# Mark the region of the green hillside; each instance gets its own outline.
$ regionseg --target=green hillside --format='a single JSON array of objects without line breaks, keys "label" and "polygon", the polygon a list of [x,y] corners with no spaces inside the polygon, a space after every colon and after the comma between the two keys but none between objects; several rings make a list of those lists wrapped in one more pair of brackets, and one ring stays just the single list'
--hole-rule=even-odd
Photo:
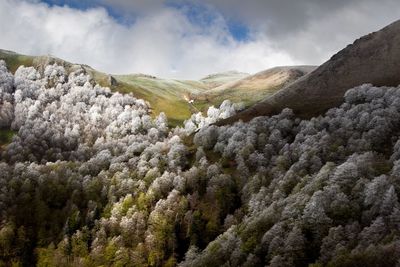
[{"label": "green hillside", "polygon": [[30,66],[32,66],[35,57],[31,56],[22,55],[15,53],[11,51],[3,50],[0,49],[0,59],[6,60],[5,61],[9,70],[13,73],[15,72],[17,68],[21,65]]},{"label": "green hillside", "polygon": [[15,133],[15,132],[9,129],[1,129],[0,127],[0,147],[11,142],[12,138]]},{"label": "green hillside", "polygon": [[114,76],[117,82],[117,86],[111,88],[121,92],[131,92],[137,97],[145,99],[150,103],[154,113],[157,114],[164,111],[172,125],[178,124],[189,117],[195,110],[189,105],[188,100],[191,95],[197,94],[207,89],[204,83],[197,81],[186,81],[162,79],[147,75],[137,74],[132,75],[118,75]]},{"label": "green hillside", "polygon": [[51,56],[27,56],[4,50],[0,50],[0,59],[5,60],[10,71],[14,73],[20,65],[29,66],[33,66],[42,71],[46,65],[56,63],[63,66],[69,72],[81,68],[91,75],[96,82],[102,86],[107,86],[113,91],[117,91],[123,93],[132,93],[135,97],[143,99],[149,102],[152,108],[152,114],[156,116],[162,111],[167,115],[170,125],[173,126],[180,124],[192,114],[200,111],[204,112],[212,105],[216,106],[222,103],[226,99],[236,102],[243,102],[247,105],[253,104],[259,101],[307,73],[312,69],[292,67],[271,69],[252,75],[235,71],[222,72],[209,75],[197,81],[186,80],[164,79],[144,74],[115,75],[111,75],[98,71],[87,65],[71,63],[61,59]]}]

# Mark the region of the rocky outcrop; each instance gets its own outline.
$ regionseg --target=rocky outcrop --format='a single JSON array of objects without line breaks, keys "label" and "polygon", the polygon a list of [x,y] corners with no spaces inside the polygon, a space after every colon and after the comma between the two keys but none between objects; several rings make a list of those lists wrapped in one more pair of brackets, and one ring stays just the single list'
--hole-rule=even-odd
[{"label": "rocky outcrop", "polygon": [[111,86],[117,86],[118,84],[117,80],[111,75],[108,75],[108,85]]},{"label": "rocky outcrop", "polygon": [[283,109],[287,107],[293,109],[296,115],[307,118],[321,114],[328,109],[340,105],[343,101],[343,97],[346,91],[351,88],[366,83],[370,83],[376,86],[396,86],[400,84],[400,20],[378,31],[367,35],[359,39],[336,54],[332,58],[312,72],[291,84],[259,103],[234,116],[219,122],[218,125],[228,124],[239,120],[248,121],[255,117],[272,115],[278,113]]}]

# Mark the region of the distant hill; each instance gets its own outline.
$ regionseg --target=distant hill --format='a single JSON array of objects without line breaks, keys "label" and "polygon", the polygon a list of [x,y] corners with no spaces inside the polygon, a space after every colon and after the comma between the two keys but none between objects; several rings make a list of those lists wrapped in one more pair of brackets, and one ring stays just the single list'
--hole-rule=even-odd
[{"label": "distant hill", "polygon": [[220,122],[218,124],[228,124],[238,120],[248,121],[255,117],[275,114],[287,107],[293,109],[296,115],[307,118],[321,114],[328,109],[337,106],[343,102],[343,97],[346,91],[351,88],[366,83],[370,83],[376,86],[396,86],[400,84],[400,20],[378,31],[367,35],[359,39],[336,54],[332,58],[312,72],[293,83],[257,104],[234,116]]},{"label": "distant hill", "polygon": [[118,85],[116,86],[115,90],[126,93],[131,92],[137,97],[149,101],[154,112],[157,114],[164,111],[172,125],[175,125],[190,117],[193,112],[198,112],[188,103],[189,99],[188,95],[199,93],[207,89],[206,85],[199,81],[191,81],[167,79],[163,79],[147,75],[141,75],[133,74],[131,75],[117,75],[113,76],[117,81]]},{"label": "distant hill", "polygon": [[265,97],[274,93],[283,87],[293,82],[316,68],[315,66],[286,66],[284,67],[277,67],[262,71],[252,75],[248,75],[238,80],[234,80],[220,85],[203,92],[195,96],[195,99],[203,103],[211,102],[218,105],[226,99],[230,99],[234,102],[243,102],[247,105],[250,105],[265,98]]},{"label": "distant hill", "polygon": [[182,81],[161,79],[153,76],[142,74],[118,75],[111,75],[98,71],[87,65],[71,63],[53,56],[29,56],[18,54],[14,52],[5,50],[0,50],[0,58],[5,60],[10,71],[14,72],[20,65],[33,66],[41,70],[47,65],[56,63],[65,67],[68,72],[81,68],[91,75],[96,82],[103,86],[108,86],[111,90],[123,93],[132,93],[137,97],[147,101],[152,105],[154,115],[158,115],[161,111],[165,112],[171,124],[175,125],[190,117],[192,110],[183,96],[191,93],[195,93],[209,88],[201,82],[191,81]]},{"label": "distant hill", "polygon": [[206,84],[209,88],[210,89],[232,82],[234,82],[246,77],[250,76],[250,74],[236,71],[226,71],[228,72],[223,72],[219,73],[211,74],[199,80],[201,81],[201,82]]},{"label": "distant hill", "polygon": [[59,58],[50,55],[44,56],[28,56],[5,50],[0,50],[0,59],[4,59],[11,72],[15,72],[20,65],[33,66],[42,71],[46,65],[56,63],[63,66],[69,72],[73,71],[80,68],[91,75],[96,82],[101,85],[110,87],[111,90],[126,93],[132,93],[137,97],[145,100],[149,102],[153,110],[153,114],[157,115],[161,112],[165,112],[171,125],[175,125],[179,124],[193,113],[200,111],[205,111],[209,106],[221,104],[225,99],[229,99],[235,102],[243,102],[248,106],[257,102],[263,98],[273,93],[311,71],[314,67],[305,66],[293,67],[279,67],[260,72],[253,75],[235,71],[230,71],[212,74],[205,77],[197,81],[187,80],[165,79],[145,74],[112,75],[96,70],[88,65],[71,63]]}]

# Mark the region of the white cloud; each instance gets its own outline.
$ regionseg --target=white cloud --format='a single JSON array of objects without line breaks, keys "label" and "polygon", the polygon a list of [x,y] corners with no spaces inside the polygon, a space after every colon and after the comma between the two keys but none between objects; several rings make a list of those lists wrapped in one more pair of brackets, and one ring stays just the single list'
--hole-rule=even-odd
[{"label": "white cloud", "polygon": [[[146,73],[164,77],[194,79],[215,72],[230,70],[238,70],[252,73],[278,65],[307,64],[321,64],[336,52],[362,35],[381,28],[400,17],[400,7],[397,0],[339,0],[335,1],[303,0],[294,1],[288,0],[202,0],[214,17],[210,27],[205,28],[194,23],[185,15],[185,8],[178,9],[166,5],[164,0],[93,0],[97,4],[105,5],[122,14],[129,22],[133,18],[134,23],[129,25],[120,23],[110,16],[104,8],[98,8],[82,11],[65,7],[51,7],[36,0],[0,0],[0,48],[28,54],[52,54],[73,62],[88,64],[100,70],[111,73]],[[250,40],[238,41],[230,35],[227,25],[229,18],[244,22],[250,29]],[[199,3],[194,0],[168,0],[177,3]]]},{"label": "white cloud", "polygon": [[51,7],[42,3],[17,0],[0,0],[0,48],[7,49],[27,54],[51,54],[73,62],[88,64],[98,69],[111,73],[147,73],[164,77],[185,78],[190,79],[199,78],[210,73],[234,69],[249,72],[254,72],[277,65],[296,64],[286,53],[273,49],[273,45],[266,40],[265,36],[259,35],[254,35],[251,41],[241,42],[234,40],[227,29],[226,23],[222,15],[216,18],[209,29],[204,29],[190,22],[181,10],[167,7],[159,8],[157,12],[145,14],[137,18],[133,25],[123,25],[114,20],[103,8],[98,8],[82,11],[66,7]]},{"label": "white cloud", "polygon": [[334,54],[358,38],[373,31],[379,30],[389,24],[400,19],[400,6],[398,0],[333,0],[329,1],[313,0],[250,0],[246,1],[238,0],[203,0],[211,5],[215,6],[225,17],[232,17],[241,20],[254,29],[267,35],[272,43],[291,56],[295,61],[299,61],[305,64],[321,64]]}]

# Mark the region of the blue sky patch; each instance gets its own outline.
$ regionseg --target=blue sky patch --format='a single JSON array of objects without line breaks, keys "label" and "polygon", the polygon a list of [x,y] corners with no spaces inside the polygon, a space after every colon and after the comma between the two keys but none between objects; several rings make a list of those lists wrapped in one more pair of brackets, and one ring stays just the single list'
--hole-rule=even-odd
[{"label": "blue sky patch", "polygon": [[68,6],[72,8],[83,10],[87,10],[86,9],[95,7],[100,6],[93,1],[72,0],[71,0],[44,0],[42,1],[52,6]]},{"label": "blue sky patch", "polygon": [[[205,28],[211,27],[216,21],[221,14],[215,10],[205,5],[197,4],[192,3],[194,2],[178,3],[170,1],[166,3],[169,6],[181,10],[187,17],[192,24]],[[249,36],[249,28],[243,23],[239,21],[235,20],[227,20],[227,28],[234,39],[238,41],[244,41],[248,40]]]},{"label": "blue sky patch", "polygon": [[68,6],[68,7],[80,10],[86,10],[92,8],[101,7],[106,9],[108,14],[112,17],[119,23],[125,25],[129,25],[133,23],[134,23],[134,16],[127,16],[122,14],[115,9],[110,6],[104,5],[101,4],[96,1],[92,1],[72,0],[43,0],[41,1],[48,4],[51,6]]},{"label": "blue sky patch", "polygon": [[238,21],[233,21],[233,20],[228,22],[228,27],[230,32],[233,37],[234,38],[239,41],[245,41],[249,39],[249,33],[250,31],[248,27],[244,24]]},{"label": "blue sky patch", "polygon": [[[216,10],[206,5],[198,4],[188,1],[184,1],[166,0],[166,6],[180,10],[185,14],[191,23],[205,29],[212,27],[220,15]],[[111,16],[119,23],[125,25],[134,24],[136,15],[132,14],[125,14],[109,5],[105,5],[98,2],[98,0],[87,1],[77,0],[41,0],[51,6],[66,6],[81,10],[86,10],[90,8],[101,7],[105,8],[110,16]],[[240,41],[246,41],[249,37],[249,28],[244,24],[239,21],[233,20],[227,20],[227,29],[235,40]]]}]

